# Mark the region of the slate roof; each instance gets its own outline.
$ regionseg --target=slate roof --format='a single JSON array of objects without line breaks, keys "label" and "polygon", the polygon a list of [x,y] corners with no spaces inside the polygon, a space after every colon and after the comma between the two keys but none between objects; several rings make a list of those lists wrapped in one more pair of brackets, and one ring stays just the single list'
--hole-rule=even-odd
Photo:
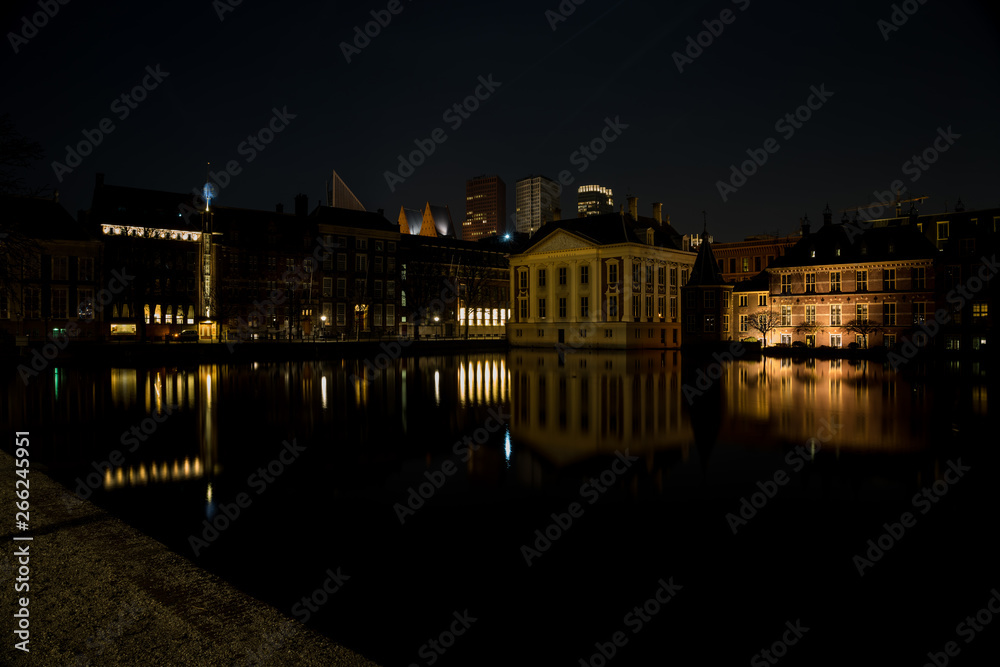
[{"label": "slate roof", "polygon": [[391,223],[382,213],[324,206],[319,206],[309,215],[316,223],[378,231],[399,232],[398,225]]},{"label": "slate roof", "polygon": [[729,284],[723,277],[719,269],[717,261],[711,248],[711,244],[707,240],[707,234],[701,243],[698,250],[698,254],[694,263],[689,280],[685,286],[698,286],[721,285]]},{"label": "slate roof", "polygon": [[640,217],[638,223],[629,216],[618,213],[604,214],[549,222],[542,226],[532,237],[525,251],[536,245],[558,230],[563,229],[598,245],[607,245],[621,243],[635,243],[646,244],[646,230],[651,226],[654,230],[654,246],[672,249],[681,250],[681,237],[675,229],[669,225],[661,225],[651,218]]},{"label": "slate roof", "polygon": [[933,258],[937,251],[934,245],[911,225],[875,227],[863,231],[854,223],[826,224],[814,233],[805,236],[795,245],[787,249],[784,255],[776,259],[768,268],[774,268],[888,261],[904,259]]}]

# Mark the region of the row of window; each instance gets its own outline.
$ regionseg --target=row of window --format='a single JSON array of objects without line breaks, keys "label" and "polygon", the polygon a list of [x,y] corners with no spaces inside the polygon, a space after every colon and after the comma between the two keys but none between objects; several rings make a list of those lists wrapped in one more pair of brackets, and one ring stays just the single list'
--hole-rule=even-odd
[{"label": "row of window", "polygon": [[[53,280],[60,281],[70,281],[70,256],[53,255],[51,256],[49,277]],[[81,257],[76,257],[76,279],[80,281],[93,281],[95,262],[93,257]],[[24,262],[24,277],[28,279],[41,279],[41,258],[39,254],[29,255]]]},{"label": "row of window", "polygon": [[[728,273],[737,273],[739,268],[739,272],[746,273],[750,272],[750,257],[743,257],[741,258],[729,258],[729,269]],[[753,272],[758,273],[762,270],[762,256],[757,256],[753,258]],[[717,259],[719,271],[726,274],[724,259]],[[770,265],[775,256],[769,255],[766,257],[767,263],[766,265]]]},{"label": "row of window", "polygon": [[[653,296],[647,295],[645,299],[645,319],[653,319],[657,318],[661,321],[665,321],[664,310],[667,301],[664,296],[657,297],[656,304],[657,308],[654,313],[654,305]],[[619,303],[618,296],[612,295],[607,297],[607,313],[608,319],[617,319]],[[635,295],[632,301],[632,308],[633,317],[638,321],[643,311],[642,297]],[[589,318],[589,296],[579,297],[579,315],[581,319]],[[567,298],[561,296],[557,301],[557,316],[564,319],[568,317]],[[548,317],[547,298],[538,298],[537,303],[537,317],[540,319]],[[519,313],[521,319],[527,319],[529,315],[528,299],[519,299]],[[670,312],[669,317],[674,321],[677,317],[677,297],[671,297],[669,301]]]},{"label": "row of window", "polygon": [[[396,309],[394,304],[385,305],[383,319],[383,307],[380,303],[371,305],[353,305],[355,316],[354,324],[359,325],[362,330],[367,330],[369,325],[376,327],[394,327],[396,323]],[[333,304],[325,301],[322,305],[322,321],[325,326],[346,326],[347,320],[348,305],[344,303]],[[335,309],[337,318],[332,317]],[[371,321],[367,320],[370,315]]]},{"label": "row of window", "polygon": [[[911,289],[926,289],[926,272],[924,267],[912,268],[910,284]],[[882,274],[882,291],[892,291],[897,289],[896,269],[883,269]],[[855,291],[863,292],[868,290],[868,270],[855,270]],[[829,282],[830,284],[829,291],[833,293],[842,291],[842,271],[830,272]],[[816,276],[815,272],[805,273],[804,284],[804,293],[816,293]],[[782,294],[792,294],[792,275],[783,273],[780,277],[780,288]]]},{"label": "row of window", "polygon": [[[642,278],[645,277],[645,283],[649,285],[653,284],[653,266],[649,264],[633,263],[632,270],[633,285],[638,286],[643,282]],[[618,263],[612,263],[607,265],[608,271],[608,284],[615,284],[619,282]],[[590,265],[579,266],[579,284],[585,285],[590,283]],[[568,285],[568,267],[558,267],[556,275],[557,284],[561,286]],[[664,288],[667,284],[667,267],[656,267],[656,279],[659,286]],[[540,267],[537,271],[537,287],[546,287],[548,278],[547,269]],[[528,270],[520,270],[519,275],[519,289],[528,289]],[[678,268],[669,268],[669,284],[672,288],[677,286]],[[689,269],[685,268],[680,270],[681,284],[685,284],[688,279]]]},{"label": "row of window", "polygon": [[[702,317],[702,331],[706,333],[715,333],[717,330],[717,325],[719,320],[718,316],[711,314],[707,314]],[[689,314],[686,318],[686,330],[689,332],[698,332],[698,316],[694,314]],[[723,315],[721,318],[721,331],[725,333],[730,331],[730,315]]]},{"label": "row of window", "polygon": [[[322,284],[322,295],[325,299],[334,297],[334,278],[330,277],[324,277]],[[347,278],[336,278],[336,298],[345,298],[348,296],[347,291]],[[385,298],[395,298],[396,290],[396,280],[385,281]],[[383,280],[373,280],[373,298],[378,299],[383,298]],[[366,294],[366,281],[363,279],[355,279],[354,294]]]}]

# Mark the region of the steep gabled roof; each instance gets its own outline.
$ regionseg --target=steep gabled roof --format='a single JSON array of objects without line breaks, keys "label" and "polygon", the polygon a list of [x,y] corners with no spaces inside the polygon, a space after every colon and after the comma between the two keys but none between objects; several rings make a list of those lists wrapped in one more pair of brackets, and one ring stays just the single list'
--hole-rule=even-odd
[{"label": "steep gabled roof", "polygon": [[447,205],[443,206],[432,205],[428,202],[425,209],[424,216],[425,223],[429,221],[433,224],[434,229],[439,237],[456,238],[455,228],[451,217],[450,210]]},{"label": "steep gabled roof", "polygon": [[420,235],[422,226],[423,219],[422,212],[417,209],[410,209],[401,207],[398,219],[400,234]]},{"label": "steep gabled roof", "polygon": [[706,236],[705,240],[700,244],[697,257],[693,266],[689,280],[685,286],[699,286],[722,285],[728,284],[719,269],[717,261]]}]

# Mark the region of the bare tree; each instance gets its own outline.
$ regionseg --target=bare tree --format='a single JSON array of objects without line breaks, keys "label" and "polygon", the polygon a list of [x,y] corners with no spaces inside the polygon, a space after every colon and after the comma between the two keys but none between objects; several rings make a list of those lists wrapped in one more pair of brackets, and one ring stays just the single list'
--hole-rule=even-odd
[{"label": "bare tree", "polygon": [[760,333],[763,339],[763,346],[766,346],[767,334],[771,331],[780,326],[780,316],[771,311],[759,311],[747,315],[747,321],[748,327]]},{"label": "bare tree", "polygon": [[865,318],[860,319],[853,319],[845,323],[843,327],[845,330],[862,336],[864,343],[864,348],[868,348],[868,336],[883,332],[885,328],[881,323]]}]

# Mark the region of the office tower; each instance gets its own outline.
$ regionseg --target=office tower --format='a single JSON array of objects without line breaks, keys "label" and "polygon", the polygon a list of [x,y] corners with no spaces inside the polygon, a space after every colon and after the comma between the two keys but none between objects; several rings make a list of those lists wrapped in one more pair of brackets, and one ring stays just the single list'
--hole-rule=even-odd
[{"label": "office tower", "polygon": [[480,176],[466,181],[466,215],[462,232],[462,239],[473,241],[506,232],[506,187],[504,181],[498,176]]},{"label": "office tower", "polygon": [[516,232],[532,234],[547,222],[558,219],[560,211],[559,197],[560,189],[556,182],[546,177],[533,175],[516,181]]}]

